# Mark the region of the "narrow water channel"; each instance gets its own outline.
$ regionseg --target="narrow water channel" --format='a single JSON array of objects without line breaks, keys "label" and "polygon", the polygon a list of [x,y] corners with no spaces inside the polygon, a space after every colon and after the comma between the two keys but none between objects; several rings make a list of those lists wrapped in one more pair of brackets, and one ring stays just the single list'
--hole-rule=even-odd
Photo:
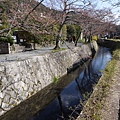
[{"label": "narrow water channel", "polygon": [[[78,76],[74,79],[66,86],[60,90],[58,90],[57,94],[54,100],[49,103],[45,108],[41,110],[37,113],[30,119],[35,120],[67,120],[71,118],[72,117],[76,118],[79,114],[82,109],[82,105],[80,103],[89,98],[90,94],[93,90],[93,85],[94,87],[97,83],[102,74],[102,73],[106,66],[107,62],[111,60],[112,56],[112,55],[109,49],[104,47],[99,47],[99,49],[92,60],[92,61],[89,62],[89,65],[86,64],[84,69],[81,71],[80,71]],[[66,81],[69,81],[67,78]],[[63,83],[61,84],[64,84],[64,80]]]}]

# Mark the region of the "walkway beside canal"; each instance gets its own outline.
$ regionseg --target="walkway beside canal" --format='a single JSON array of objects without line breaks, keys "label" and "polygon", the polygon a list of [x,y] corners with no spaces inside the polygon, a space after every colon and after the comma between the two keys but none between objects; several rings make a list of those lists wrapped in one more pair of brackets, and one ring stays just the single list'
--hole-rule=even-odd
[{"label": "walkway beside canal", "polygon": [[120,120],[120,55],[119,53],[119,58],[117,63],[116,66],[116,70],[117,70],[114,75],[112,79],[110,80],[112,80],[114,84],[111,86],[110,93],[106,98],[106,102],[104,108],[102,112],[103,116],[102,115],[102,120]]}]

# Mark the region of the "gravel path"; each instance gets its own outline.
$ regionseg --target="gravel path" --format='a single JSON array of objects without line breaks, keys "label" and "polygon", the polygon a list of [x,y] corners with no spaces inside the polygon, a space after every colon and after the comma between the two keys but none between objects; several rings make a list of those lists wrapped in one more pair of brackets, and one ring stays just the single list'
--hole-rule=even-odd
[{"label": "gravel path", "polygon": [[41,55],[52,51],[53,49],[53,47],[48,47],[50,48],[42,48],[38,50],[34,50],[30,51],[22,52],[12,54],[8,54],[0,55],[0,62],[7,62],[19,60],[23,60],[29,58],[33,56]]},{"label": "gravel path", "polygon": [[[55,46],[51,47],[43,47],[37,50],[28,51],[24,52],[22,52],[11,54],[2,54],[4,55],[0,54],[0,63],[3,62],[9,62],[13,61],[22,60],[29,58],[33,56],[41,55],[47,53],[51,52]],[[71,50],[74,46],[75,48],[74,43],[70,43],[66,42],[66,44],[64,44],[60,47],[63,48],[67,48],[67,49],[71,48]],[[78,43],[78,46],[81,46],[82,44],[83,43]]]}]

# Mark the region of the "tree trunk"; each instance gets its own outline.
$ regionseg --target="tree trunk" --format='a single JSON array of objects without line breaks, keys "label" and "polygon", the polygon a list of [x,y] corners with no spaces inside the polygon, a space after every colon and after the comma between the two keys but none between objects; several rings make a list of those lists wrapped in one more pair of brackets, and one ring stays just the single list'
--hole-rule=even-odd
[{"label": "tree trunk", "polygon": [[75,42],[75,46],[77,46],[78,41],[81,35],[81,31],[80,31],[78,36]]},{"label": "tree trunk", "polygon": [[87,38],[86,34],[84,38],[85,39],[85,43],[86,43],[88,38]]},{"label": "tree trunk", "polygon": [[54,48],[55,50],[60,49],[59,42],[60,41],[59,38],[56,40],[56,46]]},{"label": "tree trunk", "polygon": [[88,42],[90,43],[92,39],[92,38],[91,34],[88,38]]},{"label": "tree trunk", "polygon": [[20,42],[20,37],[17,31],[16,36],[17,44],[21,43]]},{"label": "tree trunk", "polygon": [[34,40],[33,46],[34,50],[36,50],[35,43],[35,42]]},{"label": "tree trunk", "polygon": [[56,46],[54,47],[55,51],[56,49],[60,49],[60,45],[59,44],[62,32],[62,28],[64,24],[65,23],[61,24],[59,29],[58,34],[56,40]]}]

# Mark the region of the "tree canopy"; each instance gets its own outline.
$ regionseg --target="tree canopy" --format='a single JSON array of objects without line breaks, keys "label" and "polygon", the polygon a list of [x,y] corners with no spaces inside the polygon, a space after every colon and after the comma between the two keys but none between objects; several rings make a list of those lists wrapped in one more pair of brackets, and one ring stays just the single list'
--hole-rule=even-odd
[{"label": "tree canopy", "polygon": [[[55,41],[56,41],[56,48],[58,47],[59,49],[59,41],[62,39],[66,39],[67,36],[76,36],[76,38],[80,37],[80,33],[83,32],[84,35],[88,37],[95,35],[99,35],[101,34],[103,35],[107,33],[115,32],[116,28],[116,21],[112,12],[111,9],[97,9],[96,10],[95,5],[92,1],[86,0],[80,1],[82,0],[49,0],[49,2],[45,0],[38,0],[40,1],[32,0],[17,0],[19,1],[13,0],[4,0],[0,1],[0,15],[1,13],[0,20],[0,36],[7,36],[12,35],[15,30],[22,30],[27,31],[34,36],[38,36],[36,42],[39,40],[43,41],[51,39]],[[46,39],[45,37],[46,35],[47,37]],[[78,28],[75,27],[78,26]],[[114,4],[117,5],[119,4]],[[52,36],[54,37],[49,37]]]}]

